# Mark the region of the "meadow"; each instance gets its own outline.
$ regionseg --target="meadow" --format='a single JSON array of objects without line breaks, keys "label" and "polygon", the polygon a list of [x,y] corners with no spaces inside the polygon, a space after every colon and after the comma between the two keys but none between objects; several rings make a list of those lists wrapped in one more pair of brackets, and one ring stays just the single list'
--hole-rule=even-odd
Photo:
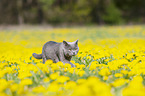
[{"label": "meadow", "polygon": [[[87,27],[78,27],[62,28],[34,29],[12,30],[0,30],[0,96],[145,96],[145,26],[141,25],[136,25],[132,26],[105,26],[97,27],[93,26]],[[71,42],[76,40],[79,39],[79,53],[73,57],[71,62],[77,66],[75,68],[71,68],[70,64],[63,64],[62,62],[54,63],[50,60],[46,60],[46,64],[42,64],[42,60],[35,59],[31,54],[35,52],[38,53],[42,53],[42,47],[45,42],[50,41],[62,42],[64,40]]]}]

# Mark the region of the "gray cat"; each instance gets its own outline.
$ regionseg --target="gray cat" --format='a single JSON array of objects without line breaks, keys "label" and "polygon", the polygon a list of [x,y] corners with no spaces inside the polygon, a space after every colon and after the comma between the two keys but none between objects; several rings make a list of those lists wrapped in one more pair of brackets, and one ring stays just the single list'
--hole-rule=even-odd
[{"label": "gray cat", "polygon": [[32,55],[37,59],[43,59],[43,63],[45,64],[46,60],[49,59],[53,60],[54,63],[61,61],[65,64],[66,63],[68,63],[72,66],[70,67],[75,67],[75,65],[70,62],[70,61],[72,57],[72,56],[77,55],[77,54],[79,50],[78,44],[78,40],[74,41],[76,42],[69,42],[63,41],[62,43],[58,43],[53,41],[50,41],[44,44],[42,51],[42,54],[38,54],[34,53]]}]

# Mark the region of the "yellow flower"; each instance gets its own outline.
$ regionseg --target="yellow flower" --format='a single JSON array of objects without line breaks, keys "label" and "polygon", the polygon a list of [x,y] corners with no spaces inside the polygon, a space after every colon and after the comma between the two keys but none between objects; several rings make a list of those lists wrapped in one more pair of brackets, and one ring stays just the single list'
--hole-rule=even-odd
[{"label": "yellow flower", "polygon": [[118,77],[122,77],[124,75],[120,73],[117,73],[113,76]]},{"label": "yellow flower", "polygon": [[82,65],[78,64],[77,63],[77,68],[81,69],[85,68],[85,65],[81,64]]},{"label": "yellow flower", "polygon": [[56,63],[59,67],[63,68],[64,66],[64,64],[60,61]]},{"label": "yellow flower", "polygon": [[76,82],[72,81],[68,81],[64,86],[65,89],[73,89],[77,87],[77,86]]},{"label": "yellow flower", "polygon": [[[39,69],[43,72],[46,73],[44,72],[49,73],[49,68],[47,64],[39,63],[36,64],[36,65],[38,68]],[[53,65],[53,64],[52,63],[52,65]]]},{"label": "yellow flower", "polygon": [[0,63],[0,69],[1,69],[8,65],[7,63]]},{"label": "yellow flower", "polygon": [[108,80],[108,76],[104,76],[103,79],[104,80]]},{"label": "yellow flower", "polygon": [[143,79],[141,76],[135,76],[134,78],[133,76],[133,79],[130,83],[130,87],[133,88],[139,89],[145,86],[142,85]]},{"label": "yellow flower", "polygon": [[24,86],[20,86],[18,89],[17,94],[19,95],[26,94],[26,93],[28,89],[24,89]]},{"label": "yellow flower", "polygon": [[69,80],[71,78],[64,76],[60,76],[57,78],[57,82],[62,83],[63,83]]},{"label": "yellow flower", "polygon": [[83,76],[85,73],[85,71],[83,70],[77,70],[76,74],[80,76]]},{"label": "yellow flower", "polygon": [[7,88],[9,84],[8,83],[5,79],[0,79],[0,86],[1,84],[0,88],[0,92],[2,92]]},{"label": "yellow flower", "polygon": [[78,79],[77,82],[79,84],[85,83],[86,81],[86,79]]},{"label": "yellow flower", "polygon": [[49,82],[50,80],[51,79],[47,77],[42,80],[45,82]]},{"label": "yellow flower", "polygon": [[71,68],[71,65],[67,63],[65,63],[64,68]]},{"label": "yellow flower", "polygon": [[51,74],[50,75],[50,79],[54,80],[58,78],[59,77],[59,73],[53,73]]},{"label": "yellow flower", "polygon": [[68,68],[67,71],[72,74],[75,72],[75,68]]},{"label": "yellow flower", "polygon": [[3,96],[10,96],[5,93],[5,92],[1,92],[0,95]]},{"label": "yellow flower", "polygon": [[89,77],[84,83],[80,84],[74,89],[74,93],[71,95],[76,96],[89,96],[87,95],[91,96],[95,96],[99,94],[99,96],[112,96],[111,92],[111,88],[104,83],[100,81],[97,77]]},{"label": "yellow flower", "polygon": [[121,86],[129,82],[130,81],[123,78],[118,78],[120,79],[116,79],[113,83],[111,83],[112,86],[117,87]]},{"label": "yellow flower", "polygon": [[127,54],[126,58],[129,59],[133,58],[134,53],[127,53]]},{"label": "yellow flower", "polygon": [[18,78],[23,79],[27,77],[31,77],[33,75],[28,71],[22,72],[24,71],[20,72],[19,70]]},{"label": "yellow flower", "polygon": [[111,59],[107,58],[109,59],[105,59],[106,63],[107,62]]},{"label": "yellow flower", "polygon": [[108,68],[104,68],[100,70],[99,73],[99,74],[103,76],[110,75],[111,73],[109,69]]},{"label": "yellow flower", "polygon": [[1,78],[5,75],[5,71],[1,70],[3,71],[0,70],[0,78]]},{"label": "yellow flower", "polygon": [[46,91],[46,88],[41,85],[39,86],[38,86],[32,89],[33,92],[38,93],[42,93]]},{"label": "yellow flower", "polygon": [[[77,86],[74,91],[72,95],[73,96],[87,96],[91,94],[90,90],[89,92],[89,87],[88,87],[84,85],[80,85],[82,86]],[[83,91],[82,92],[82,90],[83,90]]]},{"label": "yellow flower", "polygon": [[[59,70],[59,65],[58,65],[55,63],[54,62],[51,66],[52,71],[54,72],[55,70]],[[48,70],[48,69],[47,68],[47,70]]]},{"label": "yellow flower", "polygon": [[46,65],[50,65],[53,64],[53,61],[49,59],[49,61],[48,59],[45,63]]},{"label": "yellow flower", "polygon": [[22,81],[21,79],[20,85],[24,86],[25,85],[31,85],[33,83],[31,79],[23,79]]},{"label": "yellow flower", "polygon": [[7,72],[8,74],[12,73],[13,70],[11,69],[13,68],[7,67],[6,66],[4,70],[6,74]]},{"label": "yellow flower", "polygon": [[[35,96],[39,95],[50,96],[96,96],[110,96],[115,94],[119,95],[128,96],[145,96],[144,76],[145,74],[145,39],[141,38],[133,38],[136,36],[145,36],[145,29],[140,25],[138,26],[129,26],[123,27],[118,26],[104,27],[100,27],[99,31],[100,30],[105,31],[102,33],[98,33],[102,36],[105,37],[109,34],[113,37],[119,36],[119,38],[102,38],[101,39],[94,36],[97,34],[96,28],[90,28],[89,32],[84,28],[55,28],[42,32],[38,30],[35,32],[36,34],[33,33],[28,30],[23,30],[20,32],[15,33],[11,32],[0,32],[0,86],[0,95],[3,96],[13,95],[26,96]],[[76,38],[80,38],[79,45],[79,52],[72,60],[76,61],[71,61],[76,67],[71,68],[71,64],[64,64],[61,62],[53,63],[53,60],[47,60],[45,64],[42,63],[42,59],[39,60],[34,58],[32,55],[33,52],[42,53],[42,46],[48,37],[50,40],[54,40],[54,36],[57,42],[62,42],[62,40],[74,41],[76,35]],[[86,39],[80,39],[85,37],[86,34],[95,38]],[[33,85],[35,76],[41,77],[34,81],[38,82]],[[42,36],[41,40],[37,38],[37,34]],[[112,87],[117,87],[115,91],[112,91]],[[97,77],[91,77],[95,75]],[[116,77],[120,77],[117,80]],[[130,79],[124,79],[128,77]],[[76,81],[70,81],[71,79]]]},{"label": "yellow flower", "polygon": [[14,92],[18,89],[18,84],[14,83],[16,84],[12,84],[10,87],[11,91]]},{"label": "yellow flower", "polygon": [[61,88],[60,87],[56,82],[52,82],[48,87],[47,91],[54,92],[59,92],[57,91]]},{"label": "yellow flower", "polygon": [[145,90],[144,92],[145,88],[142,83],[143,80],[141,76],[136,76],[134,77],[133,78],[133,79],[125,89],[124,87],[122,94],[123,92],[123,96],[145,96]]},{"label": "yellow flower", "polygon": [[128,72],[127,70],[121,70],[121,73],[125,75],[129,73]]},{"label": "yellow flower", "polygon": [[87,56],[86,59],[91,59],[91,56]]},{"label": "yellow flower", "polygon": [[97,66],[98,62],[97,61],[93,61],[90,66],[89,70],[95,70]]}]

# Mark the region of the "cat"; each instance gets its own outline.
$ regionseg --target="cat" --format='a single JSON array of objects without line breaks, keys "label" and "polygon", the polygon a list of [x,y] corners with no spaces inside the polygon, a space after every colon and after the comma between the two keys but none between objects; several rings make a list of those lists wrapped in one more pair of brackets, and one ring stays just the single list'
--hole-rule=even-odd
[{"label": "cat", "polygon": [[49,59],[53,60],[54,63],[56,63],[60,61],[64,63],[64,64],[67,63],[68,63],[72,66],[70,67],[74,67],[76,66],[72,63],[70,61],[72,57],[73,56],[77,55],[77,54],[79,50],[78,44],[78,40],[77,40],[73,42],[68,42],[63,40],[63,41],[62,43],[58,43],[53,41],[48,41],[50,42],[45,43],[42,49],[42,54],[38,54],[34,53],[32,55],[37,59],[43,59],[43,64],[45,64],[46,60]]}]

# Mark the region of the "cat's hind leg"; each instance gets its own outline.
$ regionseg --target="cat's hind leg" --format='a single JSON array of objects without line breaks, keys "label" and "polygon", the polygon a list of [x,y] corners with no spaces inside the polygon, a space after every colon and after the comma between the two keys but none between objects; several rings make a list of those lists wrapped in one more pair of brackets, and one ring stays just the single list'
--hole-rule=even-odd
[{"label": "cat's hind leg", "polygon": [[46,60],[46,58],[43,58],[43,64],[45,64]]},{"label": "cat's hind leg", "polygon": [[44,52],[42,52],[42,54],[43,64],[45,64],[46,60],[46,56]]}]

